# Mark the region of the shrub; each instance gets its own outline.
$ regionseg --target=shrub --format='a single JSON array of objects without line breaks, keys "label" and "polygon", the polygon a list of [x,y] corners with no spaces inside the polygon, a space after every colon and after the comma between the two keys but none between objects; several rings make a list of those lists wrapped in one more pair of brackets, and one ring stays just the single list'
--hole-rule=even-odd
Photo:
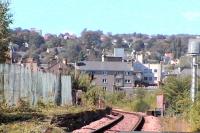
[{"label": "shrub", "polygon": [[105,95],[105,91],[101,88],[92,86],[88,89],[89,90],[82,95],[83,104],[88,107],[90,108],[94,108],[94,107],[97,103],[99,99],[102,99]]}]

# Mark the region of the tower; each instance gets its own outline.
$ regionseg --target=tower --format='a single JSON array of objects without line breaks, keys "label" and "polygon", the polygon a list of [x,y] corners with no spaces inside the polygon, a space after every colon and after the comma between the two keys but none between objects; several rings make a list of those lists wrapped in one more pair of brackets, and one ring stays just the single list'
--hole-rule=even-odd
[{"label": "tower", "polygon": [[197,84],[197,70],[198,66],[197,61],[197,57],[200,53],[200,39],[190,39],[188,45],[188,54],[192,56],[192,65],[191,63],[192,67],[192,82],[190,92],[191,98],[194,103],[195,97],[195,95],[198,89],[196,88],[198,87]]}]

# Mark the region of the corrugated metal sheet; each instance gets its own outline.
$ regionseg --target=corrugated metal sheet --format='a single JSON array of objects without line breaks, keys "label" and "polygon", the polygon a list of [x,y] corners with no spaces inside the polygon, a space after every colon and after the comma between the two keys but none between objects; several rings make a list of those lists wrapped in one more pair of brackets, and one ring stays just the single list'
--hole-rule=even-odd
[{"label": "corrugated metal sheet", "polygon": [[[55,98],[56,90],[58,89],[59,85],[59,76],[51,73],[44,73],[40,71],[34,72],[22,66],[11,64],[13,65],[5,64],[0,64],[0,98],[1,102],[4,98],[8,104],[11,105],[16,105],[20,98],[21,99],[28,101],[33,106],[37,104],[38,100],[40,100],[46,103],[51,102],[55,102]],[[71,90],[72,90],[71,83],[71,77],[69,76],[62,75],[61,80],[61,88],[62,92],[61,97],[62,100],[61,105],[71,104],[72,103],[72,99]]]}]

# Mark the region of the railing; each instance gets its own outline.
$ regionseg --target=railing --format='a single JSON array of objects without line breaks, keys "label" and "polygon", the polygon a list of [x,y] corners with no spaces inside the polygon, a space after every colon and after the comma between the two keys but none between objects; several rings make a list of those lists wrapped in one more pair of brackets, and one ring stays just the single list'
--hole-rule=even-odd
[{"label": "railing", "polygon": [[122,79],[123,78],[123,74],[118,74],[114,77],[117,79]]}]

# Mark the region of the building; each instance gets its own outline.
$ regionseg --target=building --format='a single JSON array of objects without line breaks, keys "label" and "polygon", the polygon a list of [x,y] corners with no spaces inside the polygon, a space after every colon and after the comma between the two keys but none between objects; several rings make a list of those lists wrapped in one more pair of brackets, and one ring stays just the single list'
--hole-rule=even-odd
[{"label": "building", "polygon": [[134,72],[135,71],[137,71],[142,73],[142,81],[148,85],[158,85],[162,80],[162,64],[143,64],[139,62],[137,62],[133,63]]},{"label": "building", "polygon": [[105,55],[102,55],[102,62],[106,61],[115,62],[122,62],[123,61],[122,57],[118,57]]},{"label": "building", "polygon": [[103,62],[99,61],[83,61],[85,62],[78,63],[75,67],[76,71],[80,71],[82,73],[86,73],[90,75],[92,77],[93,81],[92,81],[94,85],[99,86],[106,90],[111,91],[128,89],[132,89],[134,86],[135,80],[135,75],[132,67],[132,63],[122,62],[113,62],[107,61]]},{"label": "building", "polygon": [[116,57],[120,57],[124,58],[125,54],[124,53],[124,48],[114,48],[114,56]]},{"label": "building", "polygon": [[134,71],[141,72],[142,75],[141,80],[146,86],[153,85],[159,85],[159,84],[162,80],[162,63],[153,64],[147,63],[144,64],[143,58],[143,54],[139,54],[135,56],[137,57],[136,58],[134,64],[133,62],[133,67]]},{"label": "building", "polygon": [[33,70],[31,71],[35,72],[39,69],[37,64],[37,60],[36,62],[33,58],[29,57],[30,58],[26,58],[23,62],[22,60],[22,65],[26,67],[28,69]]}]

